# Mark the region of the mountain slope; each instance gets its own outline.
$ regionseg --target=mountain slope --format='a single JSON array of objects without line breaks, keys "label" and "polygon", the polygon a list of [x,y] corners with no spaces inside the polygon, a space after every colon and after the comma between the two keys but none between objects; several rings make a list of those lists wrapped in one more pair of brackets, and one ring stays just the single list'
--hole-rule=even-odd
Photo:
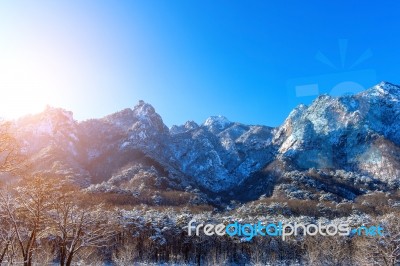
[{"label": "mountain slope", "polygon": [[295,168],[302,169],[314,168],[321,169],[341,169],[367,175],[378,180],[392,184],[397,183],[400,172],[399,157],[399,149],[400,141],[399,137],[400,117],[399,88],[389,83],[382,83],[357,95],[334,98],[326,95],[318,97],[309,107],[301,106],[292,112],[289,117],[278,131],[274,141],[280,148],[278,157],[291,163]]},{"label": "mountain slope", "polygon": [[[12,131],[20,143],[22,153],[26,155],[33,170],[67,176],[74,182],[86,187],[92,184],[91,191],[109,191],[110,186],[134,193],[141,182],[153,187],[154,191],[165,189],[187,192],[210,201],[214,201],[217,195],[226,200],[254,200],[261,196],[282,196],[292,198],[313,198],[350,199],[372,190],[391,190],[399,187],[400,164],[400,87],[383,82],[359,94],[335,98],[327,95],[320,96],[309,106],[301,105],[294,109],[282,125],[277,128],[255,125],[248,125],[232,122],[222,116],[209,117],[203,124],[199,125],[192,121],[168,129],[151,105],[141,101],[132,109],[126,109],[102,118],[78,122],[73,119],[72,113],[57,108],[47,108],[43,113],[14,121]],[[144,176],[154,181],[145,183]]]}]

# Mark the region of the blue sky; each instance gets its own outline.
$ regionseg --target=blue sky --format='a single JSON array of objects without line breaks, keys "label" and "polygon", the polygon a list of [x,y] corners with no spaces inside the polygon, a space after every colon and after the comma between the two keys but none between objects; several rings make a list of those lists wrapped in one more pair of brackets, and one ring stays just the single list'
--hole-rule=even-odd
[{"label": "blue sky", "polygon": [[400,2],[386,1],[364,4],[354,1],[276,1],[272,4],[265,1],[80,1],[4,1],[0,2],[0,88],[3,95],[0,99],[0,116],[11,117],[41,110],[46,103],[73,111],[76,119],[80,120],[102,116],[135,105],[140,98],[151,103],[169,126],[191,120],[201,123],[210,115],[224,115],[231,120],[250,124],[279,125],[297,104],[310,102],[317,94],[326,93],[337,95],[356,92],[384,80],[400,84],[400,21],[398,17]]}]

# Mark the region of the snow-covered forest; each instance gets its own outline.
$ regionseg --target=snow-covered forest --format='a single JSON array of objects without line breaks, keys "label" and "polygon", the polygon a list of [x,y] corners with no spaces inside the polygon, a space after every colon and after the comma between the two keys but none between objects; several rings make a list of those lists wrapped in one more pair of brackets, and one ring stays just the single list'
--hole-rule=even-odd
[{"label": "snow-covered forest", "polygon": [[[397,265],[400,260],[400,237],[398,230],[400,223],[400,212],[387,194],[377,194],[365,198],[359,203],[343,203],[332,206],[322,203],[315,205],[310,201],[293,201],[288,204],[273,200],[262,200],[238,207],[234,210],[219,210],[210,206],[169,206],[157,205],[119,206],[72,186],[60,183],[55,178],[33,176],[24,179],[14,186],[2,189],[0,193],[0,260],[3,265],[44,265],[48,264],[71,265],[131,265],[135,263],[163,263],[186,264],[223,265],[239,264],[262,265],[292,264],[305,265]],[[336,211],[334,220],[345,221],[354,226],[365,224],[381,224],[384,228],[384,237],[348,237],[296,236],[283,241],[278,237],[255,237],[249,242],[243,238],[224,236],[188,236],[187,229],[188,222],[193,218],[198,221],[214,223],[227,223],[233,221],[249,222],[287,220],[314,223],[327,222],[329,217],[327,209]]]}]

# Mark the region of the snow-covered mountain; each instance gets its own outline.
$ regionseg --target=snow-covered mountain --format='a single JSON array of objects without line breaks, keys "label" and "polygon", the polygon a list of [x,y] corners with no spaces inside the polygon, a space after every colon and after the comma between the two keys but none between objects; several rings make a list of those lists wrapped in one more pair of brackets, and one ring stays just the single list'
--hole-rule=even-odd
[{"label": "snow-covered mountain", "polygon": [[274,139],[274,143],[280,147],[278,157],[284,160],[290,160],[297,168],[306,169],[313,167],[319,169],[329,168],[334,169],[341,169],[361,173],[384,182],[397,183],[400,175],[399,147],[400,143],[400,88],[389,83],[382,83],[357,95],[335,98],[325,95],[318,97],[309,107],[300,106],[293,111],[285,122],[279,129]]},{"label": "snow-covered mountain", "polygon": [[[141,101],[132,109],[126,109],[102,118],[78,122],[73,119],[71,112],[49,107],[42,113],[13,121],[12,129],[21,146],[21,150],[35,171],[44,171],[68,176],[83,186],[92,185],[91,190],[95,188],[109,192],[109,187],[122,186],[120,180],[143,180],[138,177],[140,170],[154,180],[154,184],[163,180],[164,188],[199,191],[215,198],[216,195],[230,199],[254,199],[260,196],[284,196],[297,198],[336,197],[350,199],[369,190],[386,190],[398,188],[400,171],[400,87],[384,82],[358,94],[335,98],[327,95],[320,96],[309,106],[301,105],[293,110],[282,126],[275,128],[258,125],[248,125],[232,122],[222,116],[212,116],[200,125],[188,120],[184,125],[167,128],[159,115],[150,104]],[[133,191],[139,183],[132,181],[129,186],[125,184],[123,189]]]}]

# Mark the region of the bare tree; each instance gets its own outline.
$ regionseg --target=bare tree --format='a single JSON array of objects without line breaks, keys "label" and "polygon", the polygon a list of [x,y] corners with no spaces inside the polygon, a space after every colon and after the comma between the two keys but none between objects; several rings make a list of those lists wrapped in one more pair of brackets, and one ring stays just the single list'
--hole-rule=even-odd
[{"label": "bare tree", "polygon": [[306,252],[305,254],[305,258],[308,263],[312,265],[351,265],[352,260],[350,250],[351,252],[351,244],[349,239],[345,237],[329,236],[307,236],[301,243]]},{"label": "bare tree", "polygon": [[133,265],[135,261],[138,257],[139,256],[137,248],[137,244],[136,242],[131,240],[130,242],[129,240],[120,245],[119,244],[120,248],[115,250],[114,251],[112,255],[112,261],[117,265],[126,266]]},{"label": "bare tree", "polygon": [[[16,212],[16,205],[12,196],[5,188],[0,193],[0,225],[1,223],[0,232],[0,265],[6,257],[7,253],[11,254],[14,252],[9,252],[11,246],[12,248],[15,240],[15,232],[10,215],[11,212],[14,216]],[[0,173],[9,172],[14,172],[19,164],[21,163],[22,159],[19,152],[19,146],[16,140],[9,131],[11,125],[10,122],[0,122]],[[13,256],[9,256],[9,262],[12,263]]]},{"label": "bare tree", "polygon": [[10,122],[0,122],[0,172],[11,172],[16,169],[18,165],[21,161],[21,156],[19,150],[19,146],[16,139],[12,135],[10,132]]},{"label": "bare tree", "polygon": [[381,265],[392,266],[400,264],[400,235],[399,231],[400,225],[400,217],[398,212],[391,213],[381,216],[376,219],[380,224],[383,228],[383,236],[365,237],[358,237],[355,242],[355,245],[359,251],[355,259],[359,263],[363,265]]},{"label": "bare tree", "polygon": [[12,245],[14,244],[15,237],[15,233],[10,222],[9,216],[6,209],[10,209],[14,210],[14,208],[10,206],[13,200],[8,192],[5,190],[0,192],[0,225],[1,223],[0,232],[0,266],[3,262],[7,253]]},{"label": "bare tree", "polygon": [[116,234],[115,226],[100,204],[93,207],[85,207],[81,205],[77,199],[78,193],[72,189],[69,190],[61,189],[55,193],[55,197],[53,203],[53,208],[50,215],[54,229],[52,230],[56,237],[56,241],[59,251],[60,261],[60,265],[64,266],[68,266],[72,263],[74,256],[84,248],[97,248],[106,246],[113,238]]},{"label": "bare tree", "polygon": [[15,193],[7,192],[0,193],[0,204],[4,217],[9,225],[10,229],[13,233],[13,238],[20,251],[24,265],[28,266],[32,265],[32,259],[36,244],[36,240],[44,233],[46,228],[45,226],[46,212],[50,205],[50,198],[48,193],[50,186],[46,179],[38,176],[33,177],[28,179],[24,179],[23,185],[12,191]]}]

